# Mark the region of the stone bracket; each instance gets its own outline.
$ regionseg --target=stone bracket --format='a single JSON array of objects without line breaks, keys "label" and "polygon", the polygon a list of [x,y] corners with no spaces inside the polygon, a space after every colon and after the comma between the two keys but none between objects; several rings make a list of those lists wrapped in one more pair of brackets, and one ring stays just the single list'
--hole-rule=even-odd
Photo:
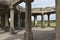
[{"label": "stone bracket", "polygon": [[24,0],[25,3],[30,3],[34,1],[35,0]]}]

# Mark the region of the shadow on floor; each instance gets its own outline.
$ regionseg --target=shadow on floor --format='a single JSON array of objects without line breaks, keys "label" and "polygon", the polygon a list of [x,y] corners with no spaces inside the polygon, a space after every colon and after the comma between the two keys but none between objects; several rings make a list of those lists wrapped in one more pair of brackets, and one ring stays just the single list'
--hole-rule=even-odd
[{"label": "shadow on floor", "polygon": [[[34,40],[55,40],[55,30],[51,30],[43,31],[37,30],[33,30],[33,36]],[[24,38],[24,33],[20,33],[22,34],[17,34],[9,37],[4,40],[23,40]]]}]

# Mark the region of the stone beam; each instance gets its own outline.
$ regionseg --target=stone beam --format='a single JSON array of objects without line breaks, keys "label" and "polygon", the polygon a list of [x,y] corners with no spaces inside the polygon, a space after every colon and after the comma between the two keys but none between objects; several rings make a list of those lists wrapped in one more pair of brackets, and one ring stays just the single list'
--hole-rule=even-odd
[{"label": "stone beam", "polygon": [[24,1],[22,0],[15,0],[14,5],[16,6],[22,2]]},{"label": "stone beam", "polygon": [[10,4],[15,5],[15,6],[21,3],[22,2],[24,1],[22,0],[10,0]]}]

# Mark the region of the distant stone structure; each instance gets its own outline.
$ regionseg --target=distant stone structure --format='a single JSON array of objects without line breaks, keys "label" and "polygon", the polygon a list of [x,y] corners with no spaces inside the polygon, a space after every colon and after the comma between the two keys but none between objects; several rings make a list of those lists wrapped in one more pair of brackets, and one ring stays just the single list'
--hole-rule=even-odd
[{"label": "distant stone structure", "polygon": [[[41,15],[41,20],[42,18],[41,23],[41,27],[44,27],[44,15],[47,14],[48,16],[48,26],[50,26],[50,14],[56,13],[57,15],[56,28],[56,40],[60,40],[60,14],[59,16],[60,12],[60,0],[56,0],[56,7],[57,8],[53,7],[39,8],[32,8],[31,10],[31,3],[35,0],[0,0],[0,26],[3,30],[4,28],[6,32],[9,28],[10,32],[10,33],[14,34],[15,33],[15,29],[19,29],[17,28],[21,29],[20,28],[25,26],[25,32],[26,30],[25,35],[25,40],[33,40],[33,34],[31,28],[32,28],[31,21],[31,15],[35,16],[34,17],[34,26],[38,25],[37,24],[37,15]],[[17,4],[19,4],[23,2],[27,3],[26,4],[26,8],[25,9],[22,7]],[[10,19],[10,24],[9,21],[9,17]]]}]

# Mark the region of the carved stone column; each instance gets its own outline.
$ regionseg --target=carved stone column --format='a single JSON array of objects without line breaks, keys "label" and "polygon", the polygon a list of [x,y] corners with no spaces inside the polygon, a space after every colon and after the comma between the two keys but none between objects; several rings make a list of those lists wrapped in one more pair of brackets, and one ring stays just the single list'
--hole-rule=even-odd
[{"label": "carved stone column", "polygon": [[48,14],[48,27],[50,27],[50,14]]},{"label": "carved stone column", "polygon": [[21,21],[20,17],[20,13],[18,13],[18,28],[21,29],[21,22],[20,19]]},{"label": "carved stone column", "polygon": [[9,26],[8,22],[9,18],[8,20],[8,15],[9,14],[5,13],[5,31],[8,31],[8,26]]},{"label": "carved stone column", "polygon": [[37,25],[37,15],[34,15],[34,27],[38,26]]},{"label": "carved stone column", "polygon": [[1,26],[1,11],[0,13],[0,28]]},{"label": "carved stone column", "polygon": [[2,12],[1,17],[1,24],[3,30],[5,26],[5,16],[4,12]]},{"label": "carved stone column", "polygon": [[25,19],[25,34],[24,38],[26,39],[23,40],[33,40],[32,26],[31,17],[31,0],[25,0],[26,4],[26,8]]},{"label": "carved stone column", "polygon": [[10,31],[13,35],[15,33],[14,22],[14,10],[12,5],[10,5],[10,19],[11,17],[10,26]]},{"label": "carved stone column", "polygon": [[42,14],[41,17],[41,27],[44,28],[44,14]]},{"label": "carved stone column", "polygon": [[56,0],[56,40],[60,40],[60,0]]}]

